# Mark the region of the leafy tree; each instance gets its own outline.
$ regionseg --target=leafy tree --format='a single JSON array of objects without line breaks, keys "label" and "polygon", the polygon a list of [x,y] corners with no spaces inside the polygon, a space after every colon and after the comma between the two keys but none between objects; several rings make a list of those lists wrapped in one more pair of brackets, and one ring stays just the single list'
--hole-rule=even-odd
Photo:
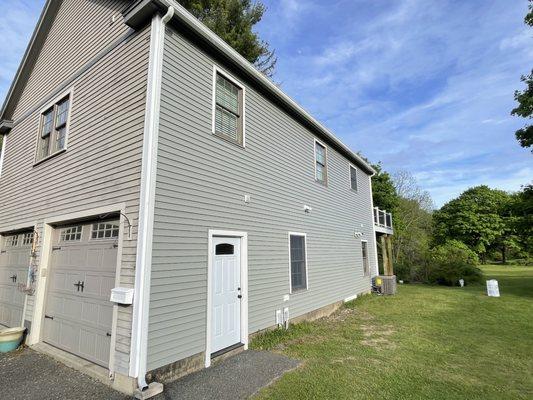
[{"label": "leafy tree", "polygon": [[395,213],[399,203],[399,197],[396,191],[391,175],[385,171],[383,169],[380,163],[372,166],[376,170],[376,174],[372,178],[372,191],[374,206],[389,212]]},{"label": "leafy tree", "polygon": [[277,59],[274,51],[269,49],[269,44],[258,37],[253,28],[262,18],[266,8],[260,1],[253,3],[249,0],[178,0],[178,2],[218,35],[258,69],[267,76],[272,77]]},{"label": "leafy tree", "polygon": [[398,205],[396,209],[394,224],[393,249],[393,261],[411,267],[421,263],[426,256],[431,242],[432,228],[432,212],[434,208],[433,202],[428,192],[421,190],[411,173],[404,171],[399,171],[393,175],[392,179],[395,190],[398,195]]},{"label": "leafy tree", "polygon": [[[514,96],[519,105],[512,110],[511,114],[525,118],[531,119],[533,116],[533,70],[528,76],[522,76],[521,80],[526,83],[526,89],[522,91],[516,91]],[[523,128],[518,130],[515,135],[521,146],[525,148],[529,148],[533,146],[533,126],[528,124]],[[529,0],[529,11],[524,20],[526,24],[533,27],[533,0]]]},{"label": "leafy tree", "polygon": [[[511,114],[517,116],[530,119],[533,117],[533,70],[529,75],[521,77],[521,80],[526,83],[526,89],[522,91],[515,91],[515,100],[520,104],[512,110]],[[533,146],[533,126],[528,124],[523,128],[516,131],[516,137],[522,147],[529,148]]]},{"label": "leafy tree", "polygon": [[466,190],[457,198],[445,204],[441,209],[434,213],[435,239],[436,243],[444,243],[448,240],[455,239],[461,241],[478,254],[482,261],[485,262],[487,253],[490,247],[495,245],[505,234],[506,223],[502,215],[502,207],[509,202],[509,194],[503,191],[489,188],[483,185]]},{"label": "leafy tree", "polygon": [[511,215],[510,222],[513,225],[515,238],[520,250],[524,253],[525,256],[530,256],[533,249],[533,184],[530,184],[523,187],[521,191],[513,195],[513,200],[509,208],[509,214]]}]

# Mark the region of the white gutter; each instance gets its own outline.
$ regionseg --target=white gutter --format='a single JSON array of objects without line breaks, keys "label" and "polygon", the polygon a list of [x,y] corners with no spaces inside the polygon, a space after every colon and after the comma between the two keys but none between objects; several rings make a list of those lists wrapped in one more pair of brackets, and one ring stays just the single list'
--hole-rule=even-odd
[{"label": "white gutter", "polygon": [[[0,178],[2,174],[3,161],[5,157],[5,151],[7,143],[7,139],[8,135],[6,134],[4,134],[2,138],[2,145],[0,153]],[[0,136],[2,136],[1,134]]]},{"label": "white gutter", "polygon": [[130,367],[130,376],[137,378],[138,387],[142,391],[149,387],[145,378],[147,371],[147,353],[151,270],[156,178],[159,120],[163,56],[165,36],[165,26],[174,14],[174,8],[170,6],[162,18],[158,13],[153,16],[151,24],[151,35],[147,87],[146,106],[144,131],[140,202],[135,281]]},{"label": "white gutter", "polygon": [[175,16],[189,28],[220,51],[228,58],[234,62],[261,85],[288,106],[315,129],[320,132],[356,161],[359,166],[366,170],[366,172],[372,174],[376,172],[371,165],[342,142],[330,131],[319,122],[263,74],[258,70],[235,50],[202,23],[182,6],[174,0],[157,0],[161,3],[168,7],[173,7],[175,10]]}]

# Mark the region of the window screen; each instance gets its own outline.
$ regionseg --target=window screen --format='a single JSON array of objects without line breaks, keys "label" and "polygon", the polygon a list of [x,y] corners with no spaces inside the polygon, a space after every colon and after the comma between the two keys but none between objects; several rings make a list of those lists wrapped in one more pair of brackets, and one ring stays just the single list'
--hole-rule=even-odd
[{"label": "window screen", "polygon": [[351,189],[357,191],[357,169],[352,166],[350,166],[350,179]]},{"label": "window screen", "polygon": [[369,264],[367,246],[367,242],[361,242],[362,244],[362,250],[363,268],[363,272],[365,276],[368,276],[369,274]]},{"label": "window screen", "polygon": [[315,142],[315,176],[317,181],[321,183],[326,184],[327,180],[327,168],[326,153],[326,149],[323,145],[318,142]]},{"label": "window screen", "polygon": [[290,235],[290,250],[291,284],[292,291],[302,290],[307,288],[306,265],[306,249],[305,236],[297,235]]},{"label": "window screen", "polygon": [[39,160],[64,149],[66,144],[66,140],[68,121],[70,102],[69,95],[59,101],[41,115],[41,127],[39,137],[38,151],[37,158]]},{"label": "window screen", "polygon": [[242,102],[242,89],[237,86],[230,81],[219,74],[216,75],[216,93],[215,97],[216,101],[215,112],[215,133],[227,139],[242,145],[243,141],[242,111],[243,107]]}]

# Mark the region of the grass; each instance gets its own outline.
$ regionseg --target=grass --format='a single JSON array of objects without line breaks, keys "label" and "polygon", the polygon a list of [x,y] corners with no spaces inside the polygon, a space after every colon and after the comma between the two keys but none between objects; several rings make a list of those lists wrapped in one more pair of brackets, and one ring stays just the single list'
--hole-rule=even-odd
[{"label": "grass", "polygon": [[258,336],[252,343],[252,348],[272,350],[302,360],[303,366],[286,374],[278,381],[258,394],[257,399],[468,399],[533,399],[533,267],[493,266],[483,267],[486,279],[498,279],[500,288],[501,298],[488,298],[482,285],[458,288],[418,285],[400,285],[398,295],[391,297],[365,296],[347,304],[331,317],[313,322],[294,325],[287,331],[278,330]]}]

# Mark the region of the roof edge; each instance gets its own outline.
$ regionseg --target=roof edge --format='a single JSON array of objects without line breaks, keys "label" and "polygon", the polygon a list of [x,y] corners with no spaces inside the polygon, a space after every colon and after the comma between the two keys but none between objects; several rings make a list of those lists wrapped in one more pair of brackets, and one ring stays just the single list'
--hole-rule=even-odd
[{"label": "roof edge", "polygon": [[11,117],[5,113],[9,111],[9,107],[12,103],[13,97],[19,89],[19,85],[24,85],[23,79],[24,74],[29,75],[26,67],[33,61],[30,56],[34,55],[34,49],[41,46],[47,36],[47,30],[42,28],[46,28],[48,23],[53,19],[53,17],[61,5],[61,1],[57,0],[47,0],[44,6],[30,40],[16,72],[0,111],[0,120]]},{"label": "roof edge", "polygon": [[330,131],[264,75],[256,69],[253,65],[183,7],[174,0],[139,0],[124,13],[125,23],[134,28],[140,28],[156,11],[163,11],[162,8],[174,7],[174,18],[183,24],[195,34],[215,48],[225,57],[265,90],[327,139],[355,164],[371,175],[376,173],[375,169],[358,154],[354,152]]},{"label": "roof edge", "polygon": [[13,127],[13,121],[11,120],[0,120],[0,135],[4,135],[8,133]]}]

